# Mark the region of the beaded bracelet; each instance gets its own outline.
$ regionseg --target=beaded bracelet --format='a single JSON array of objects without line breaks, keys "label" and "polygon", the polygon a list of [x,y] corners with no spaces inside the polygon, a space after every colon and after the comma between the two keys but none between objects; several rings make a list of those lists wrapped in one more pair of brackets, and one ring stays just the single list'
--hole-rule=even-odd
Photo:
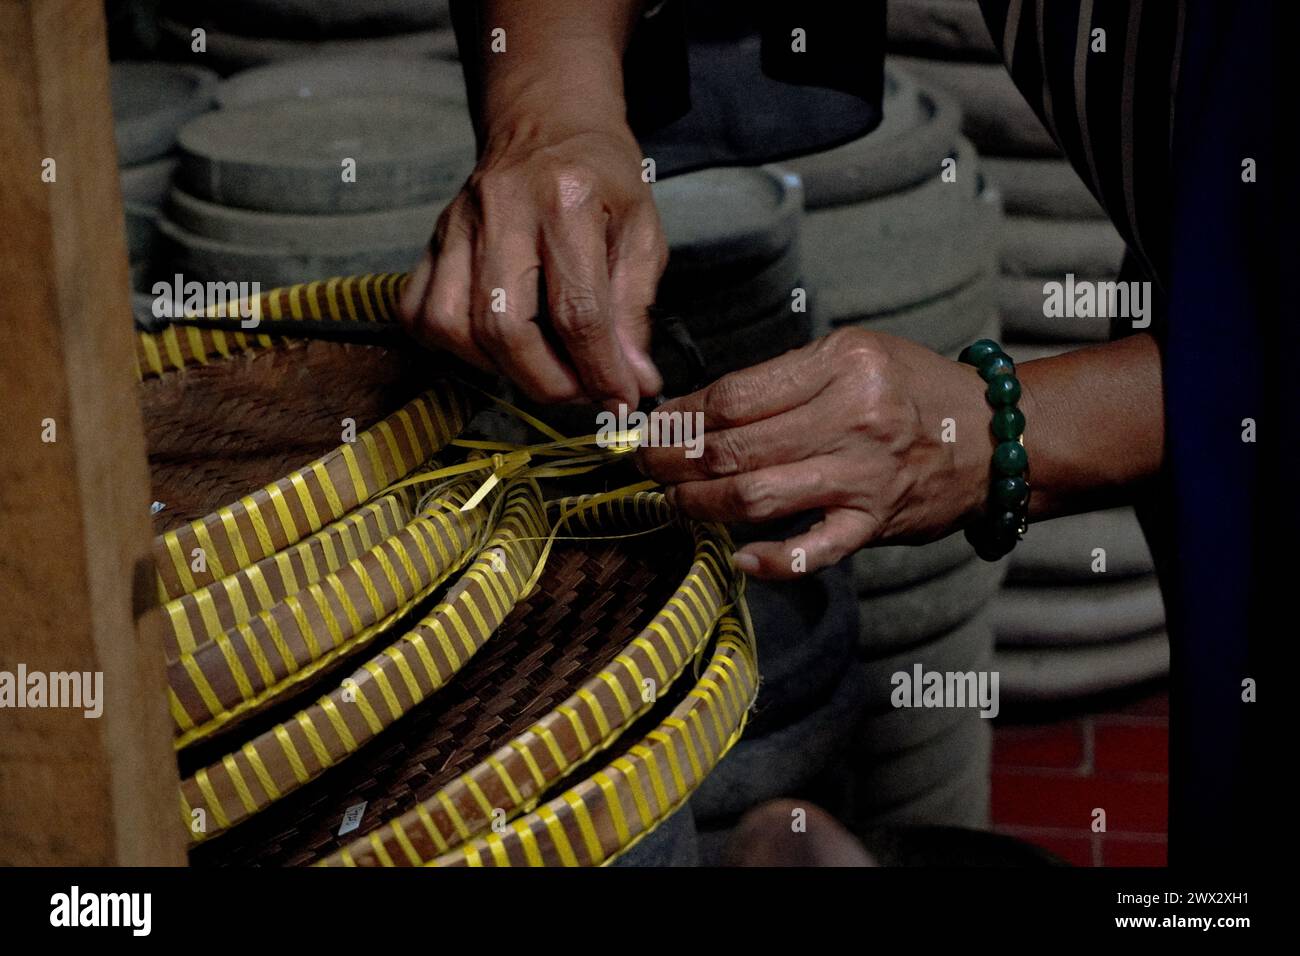
[{"label": "beaded bracelet", "polygon": [[959,361],[974,367],[986,383],[986,398],[994,410],[990,428],[998,443],[993,451],[988,512],[965,529],[965,536],[980,557],[989,561],[999,560],[1011,551],[1027,530],[1029,487],[1027,479],[1028,460],[1023,441],[1025,417],[1016,405],[1022,393],[1013,362],[993,339],[980,339],[961,351]]}]

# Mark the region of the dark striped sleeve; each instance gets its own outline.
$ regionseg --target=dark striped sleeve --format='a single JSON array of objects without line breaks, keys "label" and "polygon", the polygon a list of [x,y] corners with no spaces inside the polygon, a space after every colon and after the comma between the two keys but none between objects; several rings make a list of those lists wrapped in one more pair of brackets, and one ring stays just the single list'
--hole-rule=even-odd
[{"label": "dark striped sleeve", "polygon": [[1013,79],[1077,172],[1102,204],[1148,276],[1163,288],[1168,275],[1170,207],[1170,157],[1184,0],[1132,0],[1127,4],[1096,0],[981,0],[987,23]]}]

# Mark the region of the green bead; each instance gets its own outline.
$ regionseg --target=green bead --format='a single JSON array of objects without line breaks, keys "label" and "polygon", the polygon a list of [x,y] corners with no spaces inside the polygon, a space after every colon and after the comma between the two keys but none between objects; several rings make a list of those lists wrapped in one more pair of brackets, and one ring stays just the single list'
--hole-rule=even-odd
[{"label": "green bead", "polygon": [[1023,434],[1025,426],[1025,417],[1019,409],[1014,407],[1005,407],[996,409],[992,418],[991,429],[995,437],[1002,441],[1010,441],[1015,440]]},{"label": "green bead", "polygon": [[999,475],[1013,477],[1022,475],[1028,467],[1027,455],[1024,448],[1019,442],[1011,441],[1004,441],[997,445],[994,451],[992,460],[994,469]]},{"label": "green bead", "polygon": [[982,560],[993,562],[1005,557],[1014,546],[1016,539],[1004,540],[997,540],[988,533],[988,526],[981,521],[978,525],[970,525],[965,528],[964,534],[968,542]]},{"label": "green bead", "polygon": [[1015,369],[1014,363],[1009,357],[1000,354],[988,357],[977,366],[980,375],[987,382],[1000,375],[1014,375]]},{"label": "green bead", "polygon": [[1014,544],[1019,538],[1022,519],[1019,514],[1013,511],[1004,511],[996,514],[990,522],[992,535],[996,541]]},{"label": "green bead", "polygon": [[1022,476],[1009,476],[993,479],[990,490],[990,499],[997,508],[1011,510],[1021,508],[1027,500],[1029,492],[1029,485]]},{"label": "green bead", "polygon": [[989,339],[981,339],[964,348],[959,355],[960,362],[978,367],[981,361],[990,356],[1002,354],[1002,350],[998,343]]},{"label": "green bead", "polygon": [[1017,378],[1012,374],[998,375],[987,383],[986,396],[990,404],[997,408],[1013,405],[1018,401],[1021,395],[1021,387]]}]

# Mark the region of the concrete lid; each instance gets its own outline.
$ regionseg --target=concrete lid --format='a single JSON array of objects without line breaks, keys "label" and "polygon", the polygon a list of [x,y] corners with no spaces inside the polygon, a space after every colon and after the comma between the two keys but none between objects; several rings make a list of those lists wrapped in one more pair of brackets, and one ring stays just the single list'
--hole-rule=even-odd
[{"label": "concrete lid", "polygon": [[804,180],[806,209],[818,209],[860,202],[913,186],[939,173],[941,160],[954,150],[959,135],[960,113],[953,100],[932,90],[922,89],[909,75],[886,70],[883,97],[883,118],[879,126],[867,135],[835,148],[784,161],[782,165],[799,174]]},{"label": "concrete lid", "polygon": [[1106,219],[1106,213],[1068,161],[1056,158],[1006,158],[986,156],[983,161],[984,172],[1002,191],[1007,215],[1032,216],[1055,219]]},{"label": "concrete lid", "polygon": [[[413,97],[374,95],[281,100],[216,111],[189,123],[181,131],[178,143],[182,159],[176,183],[198,198],[226,205],[272,212],[324,213],[359,212],[415,205],[452,195],[474,164],[474,137],[467,112],[460,106]],[[347,160],[355,161],[355,178],[344,176]]]},{"label": "concrete lid", "polygon": [[1134,635],[1165,627],[1165,612],[1161,592],[1154,573],[1134,578],[1107,580],[1105,574],[1098,574],[1094,582],[1075,584],[1006,586],[991,604],[990,615],[999,647],[1010,646],[1039,647],[1084,646],[1125,640]]},{"label": "concrete lid", "polygon": [[913,75],[923,86],[940,90],[951,96],[960,106],[963,119],[963,133],[973,141],[983,155],[1056,157],[1060,155],[1060,149],[1018,89],[1003,63],[970,63],[891,55],[888,59],[891,68]]},{"label": "concrete lid", "polygon": [[412,56],[379,56],[368,54],[345,54],[277,62],[243,71],[221,82],[216,91],[217,104],[224,109],[279,99],[317,98],[372,94],[410,96],[464,104],[466,99],[463,75],[459,63]]},{"label": "concrete lid", "polygon": [[262,212],[232,208],[204,201],[174,188],[167,199],[165,208],[168,220],[195,236],[255,249],[279,249],[300,251],[347,252],[365,248],[417,244],[430,235],[446,202],[441,201],[375,212],[316,215]]},{"label": "concrete lid", "polygon": [[1029,276],[1059,278],[1070,271],[1078,275],[1118,275],[1125,255],[1125,242],[1110,222],[1103,220],[1065,220],[1016,216],[1005,219],[999,256],[1001,271],[1004,275],[1019,277]]},{"label": "concrete lid", "polygon": [[693,267],[714,268],[742,261],[772,261],[793,241],[802,209],[801,185],[797,176],[772,168],[732,168],[709,169],[678,176],[655,183],[652,188],[670,251],[669,271]]},{"label": "concrete lid", "polygon": [[[1088,583],[1100,586],[1117,579],[1154,573],[1154,565],[1151,552],[1134,510],[1127,507],[1082,513],[1034,523],[1029,532],[1011,554],[1011,569],[1007,578],[1014,583]],[[1092,569],[1098,557],[1093,552],[1100,547],[1105,550],[1105,573],[1094,573]],[[1014,358],[1021,363],[1021,347],[1016,347]]]},{"label": "concrete lid", "polygon": [[326,164],[332,171],[338,168],[341,156],[376,161],[401,160],[416,162],[428,157],[439,157],[473,148],[473,133],[466,111],[409,97],[372,95],[289,100],[219,111],[192,121],[181,132],[179,143],[182,152],[219,162],[226,161],[280,168],[312,169]]},{"label": "concrete lid", "polygon": [[[457,49],[454,31],[448,28],[370,37],[349,36],[343,39],[304,40],[243,36],[204,25],[182,22],[164,17],[158,19],[162,50],[169,55],[202,63],[224,74],[268,63],[302,58],[346,54],[409,56],[423,56],[455,60]],[[205,50],[201,53],[194,51],[194,32],[197,28],[203,30]]]},{"label": "concrete lid", "polygon": [[188,120],[212,108],[217,80],[216,74],[200,67],[170,63],[135,61],[120,61],[112,65],[110,72],[112,105],[119,164],[123,166],[144,163],[164,155],[172,149],[179,131]]},{"label": "concrete lid", "polygon": [[174,155],[168,155],[161,158],[142,163],[120,167],[119,172],[123,200],[138,202],[155,206],[161,205],[168,193],[178,160]]},{"label": "concrete lid", "polygon": [[1168,674],[1170,661],[1169,637],[1164,631],[1157,631],[1128,641],[1073,648],[997,649],[993,666],[1000,674],[1000,692],[1004,701],[1035,702],[1076,698],[1135,685]]}]

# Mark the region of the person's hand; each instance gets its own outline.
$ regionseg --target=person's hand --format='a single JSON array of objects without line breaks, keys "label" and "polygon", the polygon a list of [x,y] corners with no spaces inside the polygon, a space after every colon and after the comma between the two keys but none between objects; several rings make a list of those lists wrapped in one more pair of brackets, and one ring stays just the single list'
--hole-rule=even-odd
[{"label": "person's hand", "polygon": [[724,377],[699,392],[663,404],[658,412],[703,413],[702,454],[689,459],[682,448],[641,448],[637,453],[641,469],[666,486],[669,499],[686,516],[726,522],[760,522],[808,511],[822,511],[822,519],[810,530],[787,541],[751,543],[736,553],[736,566],[758,577],[787,579],[825,567],[868,544],[929,542],[948,533],[984,508],[993,446],[984,383],[975,370],[901,338],[847,328],[760,365]]},{"label": "person's hand", "polygon": [[[648,312],[667,258],[667,248],[648,184],[641,179],[641,152],[620,113],[594,122],[591,109],[573,120],[555,115],[555,108],[534,102],[520,105],[513,115],[497,115],[476,170],[439,219],[431,246],[408,281],[401,303],[404,324],[420,341],[449,351],[485,370],[502,372],[533,399],[554,404],[584,399],[607,404],[621,400],[634,408],[642,397],[657,395],[662,381],[648,354],[650,331]],[[539,315],[539,289],[546,302],[546,316]]]}]

